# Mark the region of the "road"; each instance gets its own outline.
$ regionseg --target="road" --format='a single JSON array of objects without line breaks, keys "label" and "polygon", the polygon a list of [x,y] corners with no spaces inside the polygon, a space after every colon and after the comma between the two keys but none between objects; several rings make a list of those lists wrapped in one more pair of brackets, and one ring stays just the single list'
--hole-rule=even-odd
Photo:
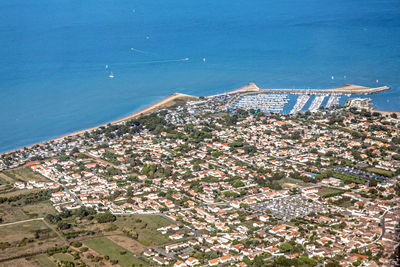
[{"label": "road", "polygon": [[175,255],[172,253],[168,253],[163,249],[162,249],[159,247],[154,247],[153,249],[157,252],[171,259],[175,259]]},{"label": "road", "polygon": [[63,184],[59,183],[64,189],[64,190],[72,196],[76,202],[77,203],[80,205],[82,205],[83,204],[81,200],[77,197],[75,193],[71,191]]},{"label": "road", "polygon": [[162,217],[174,223],[179,226],[181,226],[185,229],[193,233],[196,237],[200,237],[201,235],[201,234],[185,225],[181,224],[180,222],[176,221],[162,213],[158,213],[154,215],[156,215],[162,216]]},{"label": "road", "polygon": [[381,223],[380,221],[381,227],[382,229],[381,234],[379,238],[376,240],[381,240],[383,238],[385,231],[385,218],[386,214],[390,211],[390,208],[386,210],[383,214],[381,218]]}]

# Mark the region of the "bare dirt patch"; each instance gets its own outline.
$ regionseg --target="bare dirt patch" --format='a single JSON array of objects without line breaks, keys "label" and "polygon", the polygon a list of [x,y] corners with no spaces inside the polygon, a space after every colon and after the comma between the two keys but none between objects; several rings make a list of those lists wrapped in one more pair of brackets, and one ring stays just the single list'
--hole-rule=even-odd
[{"label": "bare dirt patch", "polygon": [[[29,219],[29,216],[28,216],[23,212],[21,208],[17,207],[13,207],[9,204],[8,203],[4,203],[0,205],[0,213],[3,220],[2,224],[3,223],[8,223],[23,220]],[[0,230],[1,232],[1,228]]]},{"label": "bare dirt patch", "polygon": [[24,258],[20,258],[22,259],[18,259],[1,263],[1,266],[8,267],[16,267],[14,266],[23,267],[41,267],[41,266],[37,261],[33,260],[28,260]]},{"label": "bare dirt patch", "polygon": [[289,183],[285,183],[281,185],[283,186],[281,187],[286,188],[290,188],[288,189],[293,188],[297,188],[301,186],[295,184]]},{"label": "bare dirt patch", "polygon": [[0,231],[1,241],[4,247],[0,252],[0,259],[5,259],[27,253],[28,254],[32,253],[43,252],[52,247],[65,245],[64,244],[63,240],[51,229],[42,221],[31,221],[27,222],[23,222],[10,225],[4,225],[0,226]]},{"label": "bare dirt patch", "polygon": [[21,255],[26,253],[27,254],[40,252],[43,253],[48,249],[53,247],[60,246],[64,245],[64,242],[57,237],[58,238],[50,238],[45,240],[32,242],[33,243],[28,243],[25,245],[21,247],[12,247],[1,250],[0,256],[0,260],[10,258],[12,257]]},{"label": "bare dirt patch", "polygon": [[10,177],[1,172],[0,173],[0,179],[10,183],[14,183],[15,181]]},{"label": "bare dirt patch", "polygon": [[133,239],[128,237],[124,235],[113,235],[109,236],[106,236],[115,243],[124,248],[130,251],[135,254],[139,254],[145,250],[146,250],[146,247],[137,241],[133,240]]}]

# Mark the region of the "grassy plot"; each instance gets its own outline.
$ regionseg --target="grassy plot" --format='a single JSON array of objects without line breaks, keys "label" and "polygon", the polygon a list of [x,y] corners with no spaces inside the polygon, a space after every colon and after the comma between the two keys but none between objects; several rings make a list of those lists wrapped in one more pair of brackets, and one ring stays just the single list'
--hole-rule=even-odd
[{"label": "grassy plot", "polygon": [[27,189],[17,190],[19,189],[8,191],[10,192],[2,193],[0,195],[2,197],[7,197],[7,198],[15,196],[27,194],[32,193],[38,192],[41,190],[37,188],[33,188],[35,189]]},{"label": "grassy plot", "polygon": [[367,168],[366,171],[374,173],[380,175],[388,177],[393,177],[393,172],[391,172],[391,171],[378,168],[374,167],[370,167],[372,168]]},{"label": "grassy plot", "polygon": [[[14,207],[10,204],[6,203],[2,203],[1,205],[0,203],[0,216],[3,220],[3,223],[8,223],[23,220],[29,219],[29,216],[26,215],[20,207]],[[0,227],[0,231],[1,233],[1,229]]]},{"label": "grassy plot", "polygon": [[149,265],[144,261],[137,258],[129,251],[116,244],[109,239],[105,237],[100,237],[102,238],[97,238],[89,240],[84,241],[85,245],[104,256],[109,256],[111,260],[118,260],[118,264],[124,267],[129,267],[134,265],[132,264],[138,265],[143,264],[141,265],[145,266]]},{"label": "grassy plot", "polygon": [[336,178],[353,183],[353,182],[359,184],[365,184],[367,180],[363,178],[354,176],[347,174],[341,173],[334,171],[333,170],[332,175],[335,179]]},{"label": "grassy plot", "polygon": [[[7,203],[7,202],[0,204],[0,216],[3,220],[3,223],[7,223],[19,221],[29,219],[35,218],[44,217],[48,214],[55,214],[56,211],[49,201],[43,201],[39,202],[22,206],[23,205],[17,205],[14,203]],[[0,195],[0,197],[2,196],[4,195]]]},{"label": "grassy plot", "polygon": [[33,204],[29,204],[22,207],[23,212],[29,216],[30,217],[44,217],[48,214],[56,214],[57,212],[53,206],[52,206],[50,201],[41,201],[43,202],[38,202]]},{"label": "grassy plot", "polygon": [[38,173],[34,172],[30,167],[20,167],[18,168],[5,171],[3,173],[10,177],[16,181],[21,181],[26,182],[30,180],[41,181],[50,181],[45,177],[43,176]]},{"label": "grassy plot", "polygon": [[323,185],[318,191],[317,195],[321,196],[322,198],[327,197],[331,197],[335,196],[340,195],[346,192],[347,191],[339,189],[328,187],[324,187]]},{"label": "grassy plot", "polygon": [[42,266],[47,267],[56,267],[57,265],[53,262],[50,260],[48,256],[44,254],[39,254],[41,255],[36,256],[36,258]]},{"label": "grassy plot", "polygon": [[3,247],[0,251],[0,259],[7,259],[21,255],[21,254],[42,252],[49,248],[63,245],[64,241],[51,229],[41,220],[34,220],[32,221],[26,221],[8,225],[0,225],[0,241]]},{"label": "grassy plot", "polygon": [[50,230],[43,221],[39,220],[35,220],[33,221],[24,222],[8,225],[0,226],[0,232],[1,240],[4,242],[10,242],[19,241],[23,239],[24,238],[30,238],[34,239],[35,237],[35,231],[43,231],[47,229],[49,229]]},{"label": "grassy plot", "polygon": [[73,262],[74,261],[74,257],[71,255],[63,253],[56,253],[58,254],[54,254],[53,256],[56,260],[65,261]]},{"label": "grassy plot", "polygon": [[146,246],[155,245],[159,245],[167,243],[171,241],[166,235],[163,235],[156,229],[161,227],[173,224],[172,222],[160,216],[156,215],[133,215],[131,216],[127,216],[119,217],[115,223],[121,230],[128,229],[136,232],[138,235],[137,241],[141,243]]},{"label": "grassy plot", "polygon": [[5,174],[6,173],[0,172],[0,184],[10,183],[14,183],[15,181],[15,180]]}]

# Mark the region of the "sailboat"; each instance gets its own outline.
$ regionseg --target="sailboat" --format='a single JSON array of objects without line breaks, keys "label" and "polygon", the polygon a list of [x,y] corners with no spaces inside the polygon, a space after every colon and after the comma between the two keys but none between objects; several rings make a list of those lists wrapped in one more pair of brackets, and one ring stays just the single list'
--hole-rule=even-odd
[{"label": "sailboat", "polygon": [[110,79],[114,78],[114,74],[111,72],[109,76],[109,78],[112,78]]}]

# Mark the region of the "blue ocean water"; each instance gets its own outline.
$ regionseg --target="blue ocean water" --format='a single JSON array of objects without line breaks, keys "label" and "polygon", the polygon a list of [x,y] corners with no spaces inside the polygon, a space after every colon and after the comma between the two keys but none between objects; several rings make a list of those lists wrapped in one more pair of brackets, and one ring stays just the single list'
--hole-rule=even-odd
[{"label": "blue ocean water", "polygon": [[[140,109],[174,92],[202,95],[221,93],[254,82],[265,88],[320,88],[340,86],[346,83],[375,86],[378,78],[379,84],[392,86],[391,90],[372,96],[378,109],[400,110],[400,0],[330,0],[326,1],[314,0],[295,1],[291,0],[218,0],[188,1],[166,0],[161,1],[147,0],[84,0],[33,1],[15,0],[0,2],[0,152],[6,151],[49,139],[116,119]],[[107,78],[111,72],[115,75],[114,79]]]}]

